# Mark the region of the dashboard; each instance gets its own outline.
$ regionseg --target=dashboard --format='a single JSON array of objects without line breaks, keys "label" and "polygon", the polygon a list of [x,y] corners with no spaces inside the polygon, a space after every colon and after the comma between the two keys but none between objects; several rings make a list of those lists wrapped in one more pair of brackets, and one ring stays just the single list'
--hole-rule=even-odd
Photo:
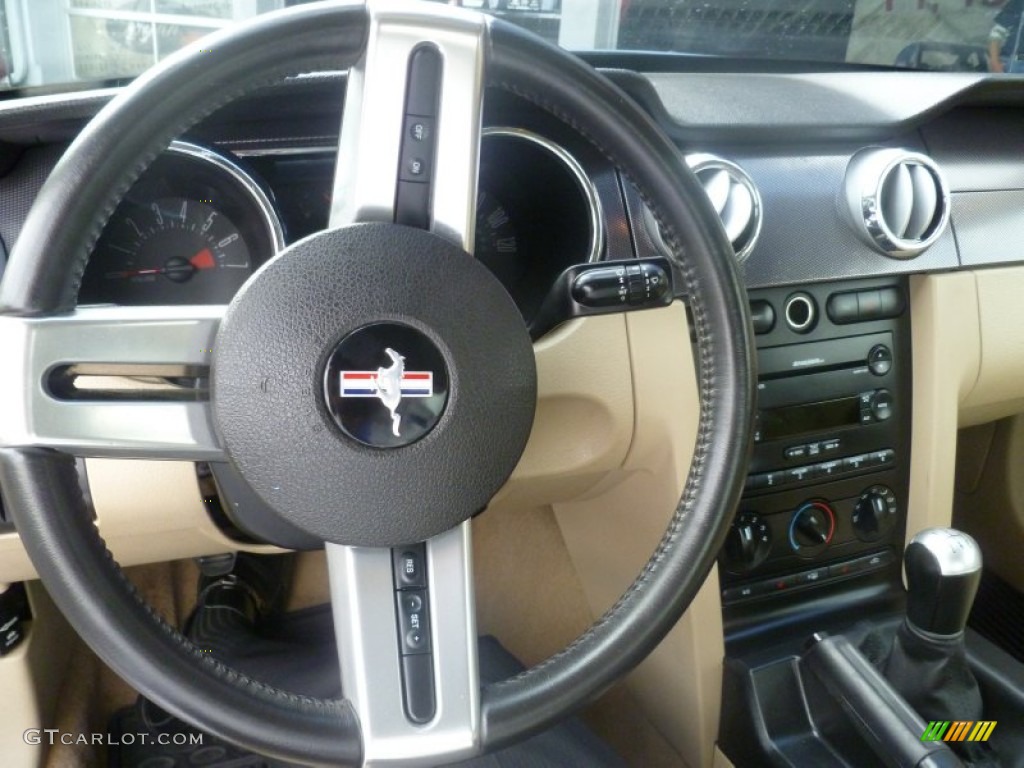
[{"label": "dashboard", "polygon": [[[840,627],[866,605],[890,606],[901,591],[901,560],[905,536],[930,524],[950,524],[958,428],[1024,412],[1024,248],[1024,91],[1018,82],[974,75],[901,72],[739,73],[622,54],[590,57],[671,136],[699,179],[733,246],[749,294],[758,350],[759,425],[745,492],[707,598],[723,643],[708,642],[711,657],[756,655],[758,649],[813,615],[813,631]],[[338,73],[291,79],[218,110],[168,149],[131,188],[98,238],[80,290],[79,304],[224,304],[279,250],[327,226],[345,79]],[[494,92],[486,98],[474,252],[511,293],[526,323],[534,322],[561,274],[584,263],[660,258],[668,247],[634,185],[576,130],[509,94]],[[670,381],[659,388],[608,373],[646,354],[656,360],[645,375],[661,381],[678,371],[662,359],[665,327],[638,320],[630,330],[595,324],[584,381],[561,381],[550,409],[593,442],[582,454],[563,447],[555,429],[540,436],[558,446],[553,469],[539,460],[523,471],[533,478],[575,462],[541,503],[559,504],[592,492],[596,478],[616,471],[647,450],[639,432],[665,430],[662,406],[683,388]],[[40,186],[78,130],[115,94],[112,90],[0,102],[0,238],[10,248]],[[231,505],[255,503],[221,467],[176,467],[175,483],[199,482],[202,508],[173,525],[202,529],[202,536],[157,539],[137,535],[136,509],[122,501],[121,531],[137,562],[223,551],[226,546],[260,547],[259,536],[235,527]],[[0,582],[29,578],[33,571],[0,512]],[[119,462],[96,462],[88,470],[97,507],[127,483]],[[557,329],[536,344],[539,365],[560,373]],[[676,460],[691,447],[674,448],[643,456],[652,464]],[[136,467],[135,496],[155,496]],[[155,530],[179,514],[168,500]],[[620,564],[601,557],[599,582]],[[698,691],[695,701],[718,700]]]},{"label": "dashboard", "polygon": [[[762,440],[755,451],[747,496],[722,561],[725,613],[747,622],[753,593],[780,576],[811,578],[854,558],[887,553],[885,579],[899,579],[899,548],[910,500],[915,371],[912,317],[914,276],[1024,262],[1016,234],[1023,227],[1024,165],[1019,161],[1024,123],[1014,84],[971,75],[849,72],[745,75],[703,71],[639,72],[629,67],[648,62],[596,53],[593,59],[671,135],[703,186],[732,244],[750,294],[759,350]],[[279,250],[327,226],[345,76],[327,74],[289,80],[222,108],[169,147],[128,191],[99,236],[81,285],[79,304],[167,305],[228,303],[244,282]],[[475,255],[502,281],[528,324],[534,321],[560,276],[583,264],[660,257],[668,249],[656,223],[631,183],[575,129],[510,94],[494,91],[486,98],[475,233]],[[11,245],[35,192],[69,140],[113,92],[90,92],[0,103],[0,141],[5,141],[7,172],[0,180],[0,236]],[[893,508],[881,534],[859,531],[852,518],[864,494],[878,493]],[[829,546],[800,546],[799,539],[819,533],[792,522],[805,503],[819,504],[810,525],[824,529]],[[1014,364],[990,359],[989,387],[1001,392],[1016,371]],[[1013,410],[1019,395],[1000,404],[981,394],[976,419]],[[853,476],[835,487],[825,459],[854,462]],[[884,466],[860,466],[861,457],[883,452]],[[759,549],[748,543],[758,533],[773,543]],[[878,378],[871,360],[880,355],[888,362]],[[220,509],[220,526],[239,536]],[[874,424],[862,409],[885,411]],[[787,489],[773,487],[796,471]]]}]

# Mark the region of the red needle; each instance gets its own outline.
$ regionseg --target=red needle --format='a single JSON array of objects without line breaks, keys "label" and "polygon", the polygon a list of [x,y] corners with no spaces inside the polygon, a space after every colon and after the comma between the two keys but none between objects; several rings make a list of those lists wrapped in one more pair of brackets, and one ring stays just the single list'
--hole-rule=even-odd
[{"label": "red needle", "polygon": [[106,278],[127,278],[139,276],[161,274],[167,270],[160,268],[150,268],[148,269],[127,270],[118,272],[111,272],[106,274]]},{"label": "red needle", "polygon": [[189,263],[195,268],[200,270],[207,269],[211,269],[216,266],[213,254],[209,248],[204,248],[189,259]]}]

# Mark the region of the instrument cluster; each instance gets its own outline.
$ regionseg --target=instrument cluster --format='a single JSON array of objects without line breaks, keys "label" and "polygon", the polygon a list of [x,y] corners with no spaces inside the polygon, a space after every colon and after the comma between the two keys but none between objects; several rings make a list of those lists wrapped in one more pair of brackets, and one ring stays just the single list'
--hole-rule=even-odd
[{"label": "instrument cluster", "polygon": [[[327,227],[336,152],[331,148],[239,152],[239,156],[177,141],[141,176],[114,212],[93,249],[79,295],[80,304],[112,303],[126,305],[227,304],[255,270],[288,244]],[[528,322],[535,315],[559,273],[573,265],[602,258],[604,226],[600,200],[593,183],[573,156],[561,146],[533,132],[516,128],[486,127],[482,140],[474,254],[494,273],[513,297]]]}]

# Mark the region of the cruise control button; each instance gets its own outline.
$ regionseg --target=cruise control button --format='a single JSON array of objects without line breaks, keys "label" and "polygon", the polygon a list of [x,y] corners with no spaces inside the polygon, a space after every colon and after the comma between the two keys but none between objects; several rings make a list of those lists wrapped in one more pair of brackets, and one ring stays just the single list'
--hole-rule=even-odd
[{"label": "cruise control button", "polygon": [[425,118],[414,118],[407,121],[408,139],[417,144],[425,143],[431,140],[433,133],[433,121]]},{"label": "cruise control button", "polygon": [[426,46],[416,50],[411,58],[409,70],[409,82],[407,90],[406,113],[410,115],[433,117],[437,112],[443,63],[439,51],[435,48]]},{"label": "cruise control button", "polygon": [[426,587],[425,560],[425,545],[420,544],[415,546],[395,549],[393,553],[394,576],[396,589],[421,588]]},{"label": "cruise control button", "polygon": [[425,590],[409,590],[396,593],[402,654],[430,653],[430,637],[429,614],[427,603],[427,594]]},{"label": "cruise control button", "polygon": [[402,657],[401,663],[405,711],[409,720],[418,724],[426,723],[433,719],[436,709],[433,675],[432,656],[424,654]]}]

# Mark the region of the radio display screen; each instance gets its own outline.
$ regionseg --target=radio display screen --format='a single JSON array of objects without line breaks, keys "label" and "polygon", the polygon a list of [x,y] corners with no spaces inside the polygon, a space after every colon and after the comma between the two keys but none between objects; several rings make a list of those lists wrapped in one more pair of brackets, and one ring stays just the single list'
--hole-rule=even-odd
[{"label": "radio display screen", "polygon": [[860,424],[860,402],[857,396],[809,404],[803,404],[761,411],[760,416],[761,440],[772,440],[841,427]]}]

